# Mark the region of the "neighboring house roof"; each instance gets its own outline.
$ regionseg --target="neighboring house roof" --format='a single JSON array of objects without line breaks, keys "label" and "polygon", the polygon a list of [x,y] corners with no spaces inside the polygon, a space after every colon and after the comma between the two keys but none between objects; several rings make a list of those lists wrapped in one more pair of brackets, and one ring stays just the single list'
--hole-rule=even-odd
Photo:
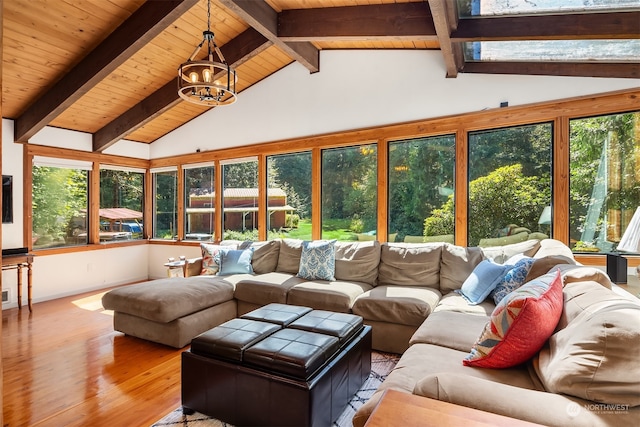
[{"label": "neighboring house roof", "polygon": [[[228,188],[223,191],[223,197],[228,198],[255,198],[259,197],[259,192],[258,188]],[[215,192],[211,193],[202,193],[200,189],[191,189],[189,197],[192,198],[204,198],[215,197]],[[286,193],[280,188],[268,188],[268,197],[286,197]]]},{"label": "neighboring house roof", "polygon": [[142,219],[143,217],[142,211],[140,212],[126,208],[99,208],[99,217],[111,220],[126,219]]}]

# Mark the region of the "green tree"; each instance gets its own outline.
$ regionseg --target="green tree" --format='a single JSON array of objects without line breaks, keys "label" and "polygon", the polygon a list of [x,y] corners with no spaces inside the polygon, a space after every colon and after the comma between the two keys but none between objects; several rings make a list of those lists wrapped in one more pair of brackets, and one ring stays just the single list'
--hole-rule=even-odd
[{"label": "green tree", "polygon": [[[469,187],[469,245],[477,245],[481,238],[494,236],[496,231],[512,223],[535,230],[540,213],[548,203],[550,192],[548,182],[544,177],[530,176],[524,176],[520,163],[495,169],[486,176],[480,177],[470,182]],[[453,226],[454,218],[454,205],[452,195],[440,208],[433,211],[431,216],[425,220],[424,235],[437,235]]]}]

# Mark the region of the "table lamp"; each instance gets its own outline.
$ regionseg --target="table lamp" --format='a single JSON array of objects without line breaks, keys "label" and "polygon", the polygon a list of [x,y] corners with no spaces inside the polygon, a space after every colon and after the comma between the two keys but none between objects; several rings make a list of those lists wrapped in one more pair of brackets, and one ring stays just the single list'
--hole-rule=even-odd
[{"label": "table lamp", "polygon": [[[617,244],[616,252],[624,251],[623,252],[640,253],[640,207],[638,207],[635,212],[619,243]],[[618,253],[607,254],[607,272],[611,279],[615,283],[627,283],[627,260]]]}]

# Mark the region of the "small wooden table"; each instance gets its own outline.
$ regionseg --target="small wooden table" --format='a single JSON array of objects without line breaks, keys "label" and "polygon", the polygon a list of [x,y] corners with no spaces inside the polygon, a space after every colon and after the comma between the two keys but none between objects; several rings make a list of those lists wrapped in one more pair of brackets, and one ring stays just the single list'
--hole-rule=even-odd
[{"label": "small wooden table", "polygon": [[18,308],[21,309],[22,293],[22,268],[27,266],[27,286],[28,306],[30,313],[32,310],[32,264],[34,257],[34,255],[30,253],[23,253],[25,254],[9,255],[2,256],[2,270],[8,270],[17,269],[17,300]]},{"label": "small wooden table", "polygon": [[367,421],[364,427],[385,427],[392,426],[415,427],[436,426],[440,427],[453,426],[461,426],[470,427],[477,426],[492,427],[499,426],[512,427],[539,426],[539,425],[467,407],[394,390],[390,388],[384,392],[383,396]]}]

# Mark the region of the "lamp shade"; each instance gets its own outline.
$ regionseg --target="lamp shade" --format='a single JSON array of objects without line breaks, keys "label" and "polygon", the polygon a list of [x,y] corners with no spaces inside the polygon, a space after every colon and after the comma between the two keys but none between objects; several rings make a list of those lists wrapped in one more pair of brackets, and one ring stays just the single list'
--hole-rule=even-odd
[{"label": "lamp shade", "polygon": [[638,207],[633,216],[618,245],[617,248],[618,251],[632,252],[636,253],[640,252],[640,207]]},{"label": "lamp shade", "polygon": [[546,206],[543,210],[541,214],[539,219],[538,224],[543,225],[550,225],[551,223],[551,206]]}]

